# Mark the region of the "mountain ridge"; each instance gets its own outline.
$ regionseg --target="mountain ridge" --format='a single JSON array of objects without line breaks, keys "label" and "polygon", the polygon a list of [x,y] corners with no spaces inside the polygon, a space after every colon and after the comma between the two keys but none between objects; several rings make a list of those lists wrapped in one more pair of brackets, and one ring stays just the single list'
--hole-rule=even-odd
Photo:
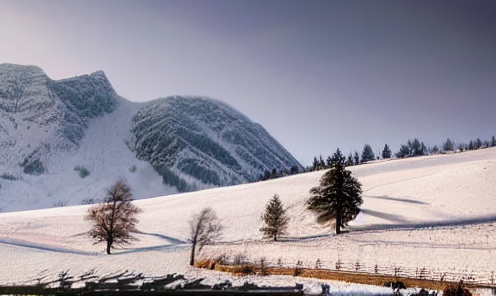
[{"label": "mountain ridge", "polygon": [[[103,71],[53,81],[39,67],[8,64],[0,64],[0,207],[5,211],[20,209],[26,204],[29,209],[59,205],[72,205],[96,200],[116,178],[125,178],[136,190],[136,198],[140,198],[257,181],[265,171],[275,168],[288,170],[292,167],[302,168],[301,164],[260,125],[252,122],[248,117],[224,103],[211,98],[190,96],[169,96],[146,102],[136,103],[128,101],[117,94]],[[145,174],[154,184],[142,179],[139,174]]]}]

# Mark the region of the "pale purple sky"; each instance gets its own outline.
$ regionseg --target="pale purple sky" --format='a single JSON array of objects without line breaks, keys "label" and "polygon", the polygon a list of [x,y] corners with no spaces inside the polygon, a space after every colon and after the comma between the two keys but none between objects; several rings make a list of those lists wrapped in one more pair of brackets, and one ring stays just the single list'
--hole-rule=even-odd
[{"label": "pale purple sky", "polygon": [[305,165],[309,165],[314,156],[331,154],[338,146],[346,154],[354,150],[361,151],[366,142],[377,152],[388,142],[395,153],[401,144],[416,136],[428,145],[441,144],[447,137],[464,142],[480,137],[485,140],[496,134],[496,0],[465,1],[449,0],[384,1],[354,0],[349,1],[327,0],[316,1],[266,0],[216,0],[132,1],[0,0],[0,62],[39,66],[54,80],[103,70],[118,93],[131,101],[146,101],[175,94],[208,96],[225,102],[264,126],[273,136]]}]

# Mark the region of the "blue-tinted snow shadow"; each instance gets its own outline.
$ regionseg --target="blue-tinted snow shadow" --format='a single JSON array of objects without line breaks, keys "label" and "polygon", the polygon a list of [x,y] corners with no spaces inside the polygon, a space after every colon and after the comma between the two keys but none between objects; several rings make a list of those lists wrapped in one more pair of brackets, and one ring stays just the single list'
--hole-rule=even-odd
[{"label": "blue-tinted snow shadow", "polygon": [[361,213],[364,214],[376,217],[393,222],[406,223],[408,222],[408,220],[398,215],[390,214],[376,211],[367,209],[361,209]]},{"label": "blue-tinted snow shadow", "polygon": [[365,196],[363,197],[378,199],[394,201],[408,203],[425,205],[428,204],[420,201],[410,199],[400,198],[391,197],[385,196]]},{"label": "blue-tinted snow shadow", "polygon": [[86,255],[94,255],[97,253],[93,252],[87,252],[68,249],[52,247],[48,246],[33,244],[34,243],[17,242],[5,240],[0,239],[0,244],[10,245],[15,246],[28,248],[38,250],[69,254]]},{"label": "blue-tinted snow shadow", "polygon": [[112,254],[115,255],[121,255],[131,253],[143,252],[152,251],[172,251],[180,249],[189,248],[189,244],[187,242],[165,235],[154,233],[137,232],[140,234],[145,235],[154,236],[160,238],[169,242],[168,244],[146,247],[138,248],[127,248]]},{"label": "blue-tinted snow shadow", "polygon": [[489,215],[487,216],[483,216],[472,218],[462,218],[444,221],[438,221],[416,222],[407,223],[389,224],[378,224],[363,226],[359,226],[353,227],[352,232],[364,231],[377,230],[388,230],[411,229],[417,229],[437,227],[448,227],[467,226],[486,223],[496,222],[496,215]]},{"label": "blue-tinted snow shadow", "polygon": [[154,236],[168,241],[172,244],[176,244],[174,245],[180,244],[184,244],[187,242],[172,237],[160,234],[154,233],[137,232],[140,233],[138,234],[145,235]]}]

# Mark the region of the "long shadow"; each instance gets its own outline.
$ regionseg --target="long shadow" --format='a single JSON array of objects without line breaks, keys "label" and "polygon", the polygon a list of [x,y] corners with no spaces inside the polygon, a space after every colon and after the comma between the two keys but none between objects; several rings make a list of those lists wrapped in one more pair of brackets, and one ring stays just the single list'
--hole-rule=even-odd
[{"label": "long shadow", "polygon": [[16,246],[34,249],[38,250],[49,251],[53,252],[70,254],[85,255],[91,255],[98,254],[95,252],[87,252],[68,249],[52,247],[20,242],[16,242],[0,239],[0,244],[2,244]]},{"label": "long shadow", "polygon": [[127,249],[124,251],[112,253],[112,255],[121,255],[133,253],[137,253],[151,251],[156,251],[163,250],[161,251],[167,250],[172,251],[180,249],[190,248],[190,246],[186,244],[180,245],[174,245],[170,244],[168,245],[163,245],[147,247],[137,248]]},{"label": "long shadow", "polygon": [[367,209],[361,209],[361,213],[376,217],[390,221],[394,222],[398,222],[405,223],[409,221],[398,215],[391,214],[375,211]]},{"label": "long shadow", "polygon": [[428,204],[420,201],[408,199],[391,197],[383,196],[365,196],[363,197],[371,198],[387,200],[402,202],[416,204]]},{"label": "long shadow", "polygon": [[418,229],[434,227],[439,227],[462,226],[466,226],[485,223],[496,222],[496,215],[489,215],[475,218],[461,219],[446,221],[431,221],[415,223],[389,224],[376,224],[367,226],[363,226],[353,227],[352,232],[364,231],[379,230],[387,230],[410,229]]},{"label": "long shadow", "polygon": [[184,244],[188,242],[186,242],[181,240],[168,236],[160,234],[152,233],[139,232],[139,234],[146,235],[154,236],[163,239],[167,240],[173,244]]}]

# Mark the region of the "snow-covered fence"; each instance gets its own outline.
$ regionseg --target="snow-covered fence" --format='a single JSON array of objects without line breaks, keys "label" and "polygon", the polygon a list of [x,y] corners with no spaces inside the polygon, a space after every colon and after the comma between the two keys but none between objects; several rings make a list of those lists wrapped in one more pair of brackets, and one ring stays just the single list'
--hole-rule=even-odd
[{"label": "snow-covered fence", "polygon": [[265,259],[264,264],[269,267],[299,268],[318,269],[323,269],[374,274],[401,277],[429,280],[452,282],[457,282],[462,281],[471,284],[489,285],[496,286],[496,269],[492,271],[479,272],[467,270],[444,270],[440,268],[434,269],[426,267],[418,267],[404,266],[400,264],[391,265],[367,264],[358,261],[350,262],[344,262],[340,260],[335,261],[325,260],[316,257],[314,262],[302,260],[291,261],[291,260],[279,258],[275,262]]}]

